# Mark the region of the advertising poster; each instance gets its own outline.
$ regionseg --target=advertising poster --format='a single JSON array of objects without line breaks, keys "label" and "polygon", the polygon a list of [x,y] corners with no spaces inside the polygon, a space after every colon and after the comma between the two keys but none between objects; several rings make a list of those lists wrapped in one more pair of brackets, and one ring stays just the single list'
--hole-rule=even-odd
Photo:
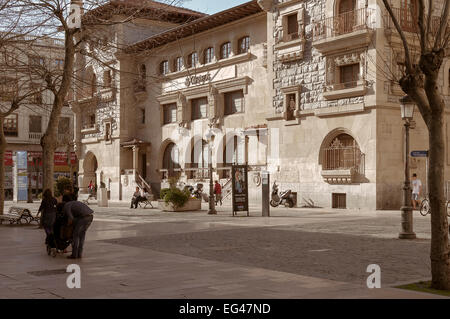
[{"label": "advertising poster", "polygon": [[233,212],[233,216],[235,216],[237,212],[247,212],[247,216],[249,216],[249,209],[248,186],[248,166],[244,165],[234,165],[232,168],[232,192]]}]

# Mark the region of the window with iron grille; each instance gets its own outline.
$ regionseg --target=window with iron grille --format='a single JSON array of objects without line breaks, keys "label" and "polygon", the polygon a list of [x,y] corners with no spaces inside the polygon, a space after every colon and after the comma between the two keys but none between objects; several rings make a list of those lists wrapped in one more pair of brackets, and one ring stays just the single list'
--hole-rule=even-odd
[{"label": "window with iron grille", "polygon": [[204,62],[205,64],[213,62],[214,56],[214,48],[212,47],[205,49]]},{"label": "window with iron grille", "polygon": [[167,124],[176,123],[177,119],[177,104],[175,103],[167,105],[165,105],[163,106],[164,118],[164,122],[165,126]]},{"label": "window with iron grille", "polygon": [[347,65],[340,67],[340,82],[343,88],[350,88],[355,87],[357,86],[357,82],[359,79],[360,67],[359,63],[355,64]]},{"label": "window with iron grille", "polygon": [[12,114],[4,118],[4,135],[8,137],[18,137],[18,115],[16,114]]},{"label": "window with iron grille", "polygon": [[231,53],[231,43],[229,42],[222,44],[221,49],[221,59],[225,59],[230,57]]},{"label": "window with iron grille", "polygon": [[224,94],[225,110],[225,115],[229,115],[237,113],[242,113],[244,110],[244,97],[243,90],[237,90],[239,91],[229,92]]},{"label": "window with iron grille", "polygon": [[189,54],[187,63],[189,68],[194,67],[198,64],[199,61],[198,54],[197,52],[192,52],[194,53]]},{"label": "window with iron grille", "polygon": [[29,132],[32,133],[42,133],[42,116],[34,116],[32,114],[29,118]]},{"label": "window with iron grille", "polygon": [[193,99],[191,102],[192,104],[192,120],[195,120],[207,118],[208,114],[207,110],[208,106],[208,100],[206,97],[204,98]]},{"label": "window with iron grille", "polygon": [[337,136],[327,148],[323,149],[323,160],[324,158],[323,167],[324,170],[341,170],[354,169],[362,173],[363,165],[364,155],[361,151],[358,144],[356,142],[353,137],[347,134],[342,134]]},{"label": "window with iron grille", "polygon": [[239,50],[239,54],[247,53],[249,51],[250,45],[250,37],[248,36],[242,37],[244,38],[239,39],[238,44]]}]

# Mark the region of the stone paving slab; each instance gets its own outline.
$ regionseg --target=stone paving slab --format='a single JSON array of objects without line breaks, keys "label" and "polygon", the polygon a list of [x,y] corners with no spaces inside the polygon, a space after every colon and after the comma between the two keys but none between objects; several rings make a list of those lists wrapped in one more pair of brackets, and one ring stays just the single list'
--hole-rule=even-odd
[{"label": "stone paving slab", "polygon": [[[257,298],[267,299],[290,298],[439,298],[436,296],[390,288],[387,282],[430,276],[426,268],[429,240],[425,239],[411,242],[402,242],[395,239],[395,229],[400,226],[398,212],[368,212],[313,210],[273,210],[274,218],[232,218],[226,208],[220,208],[219,216],[209,216],[204,213],[168,214],[153,210],[137,212],[118,207],[103,209],[94,207],[97,216],[88,232],[85,257],[80,264],[82,271],[82,290],[70,290],[65,286],[67,275],[34,276],[30,273],[64,269],[72,262],[62,257],[48,258],[43,246],[44,234],[34,226],[24,227],[0,226],[0,298],[230,298],[234,299]],[[381,256],[387,263],[383,289],[370,290],[363,286],[365,268],[356,265],[372,262],[373,256]],[[425,231],[430,220],[417,218],[418,229]],[[331,271],[325,266],[336,263],[336,271]],[[355,277],[356,267],[361,275]],[[396,270],[400,276],[392,275]]]}]

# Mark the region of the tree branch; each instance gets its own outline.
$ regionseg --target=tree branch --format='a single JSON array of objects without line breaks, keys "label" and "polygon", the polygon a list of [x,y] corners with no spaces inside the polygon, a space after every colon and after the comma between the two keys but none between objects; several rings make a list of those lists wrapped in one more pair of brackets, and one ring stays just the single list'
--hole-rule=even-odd
[{"label": "tree branch", "polygon": [[411,61],[409,49],[407,41],[405,36],[396,18],[390,5],[387,0],[383,0],[385,7],[389,14],[402,41],[405,52],[405,62],[407,70],[407,73],[412,74],[413,74],[413,69]]},{"label": "tree branch", "polygon": [[449,16],[450,2],[449,0],[448,0],[446,1],[445,2],[445,7],[443,11],[441,16],[441,20],[437,35],[436,34],[435,43],[433,49],[434,51],[438,51],[440,49],[439,46],[442,42],[441,41],[441,37],[443,33],[447,28],[448,16]]},{"label": "tree branch", "polygon": [[419,7],[418,26],[419,26],[420,40],[421,52],[424,53],[426,52],[427,35],[425,26],[424,25],[424,12],[425,14],[424,0],[420,0],[418,1]]}]

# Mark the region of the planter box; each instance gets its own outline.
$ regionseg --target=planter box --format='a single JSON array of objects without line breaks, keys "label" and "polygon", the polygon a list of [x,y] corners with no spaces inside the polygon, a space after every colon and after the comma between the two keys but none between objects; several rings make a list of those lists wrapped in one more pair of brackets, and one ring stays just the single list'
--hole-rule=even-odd
[{"label": "planter box", "polygon": [[176,209],[174,208],[173,204],[169,203],[170,204],[166,204],[164,200],[160,200],[158,201],[160,210],[168,212],[184,212],[197,211],[201,210],[201,205],[202,201],[197,199],[191,199],[182,207],[180,207]]}]

